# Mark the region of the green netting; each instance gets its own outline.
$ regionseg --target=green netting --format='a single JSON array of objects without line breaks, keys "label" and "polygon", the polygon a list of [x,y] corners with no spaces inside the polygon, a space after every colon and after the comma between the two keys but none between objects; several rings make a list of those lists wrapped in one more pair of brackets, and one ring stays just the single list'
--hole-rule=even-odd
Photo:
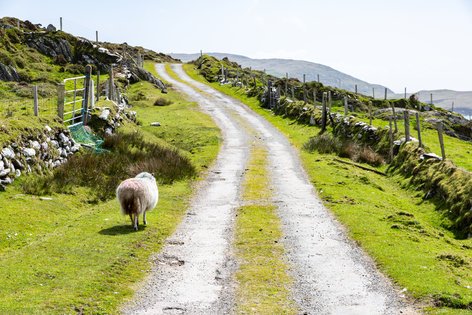
[{"label": "green netting", "polygon": [[101,147],[104,141],[99,137],[88,131],[87,130],[82,123],[74,125],[68,127],[74,140],[75,141],[85,147],[92,149],[97,153],[102,153],[108,151]]}]

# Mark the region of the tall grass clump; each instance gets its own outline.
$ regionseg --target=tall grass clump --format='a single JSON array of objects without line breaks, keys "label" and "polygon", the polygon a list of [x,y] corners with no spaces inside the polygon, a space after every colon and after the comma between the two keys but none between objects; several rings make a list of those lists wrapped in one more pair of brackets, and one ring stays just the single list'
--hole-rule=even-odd
[{"label": "tall grass clump", "polygon": [[46,194],[54,192],[60,193],[71,192],[74,187],[86,187],[91,189],[96,200],[106,200],[114,197],[116,187],[125,178],[133,177],[143,171],[153,173],[160,184],[169,184],[177,180],[192,177],[197,173],[188,157],[182,155],[176,148],[168,147],[146,141],[140,133],[119,133],[106,138],[103,146],[108,152],[100,154],[87,151],[71,156],[67,162],[57,168],[50,174],[24,182],[22,186],[25,193],[36,194]]}]

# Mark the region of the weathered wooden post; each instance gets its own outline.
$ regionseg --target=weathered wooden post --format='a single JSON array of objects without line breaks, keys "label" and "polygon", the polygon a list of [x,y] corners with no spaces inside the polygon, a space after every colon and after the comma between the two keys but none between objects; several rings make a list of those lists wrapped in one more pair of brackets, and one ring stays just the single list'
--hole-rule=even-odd
[{"label": "weathered wooden post", "polygon": [[296,88],[293,87],[291,88],[292,100],[295,101],[295,94],[294,89]]},{"label": "weathered wooden post", "polygon": [[392,112],[392,114],[394,122],[394,127],[395,129],[394,128],[395,133],[398,133],[397,118],[395,109],[394,104],[391,104]]},{"label": "weathered wooden post", "polygon": [[100,72],[101,71],[97,70],[97,75],[96,82],[97,80],[96,93],[96,101],[99,101],[100,97]]},{"label": "weathered wooden post", "polygon": [[430,93],[430,104],[433,105],[433,93]]},{"label": "weathered wooden post", "polygon": [[316,105],[316,89],[313,89],[313,103],[315,107]]},{"label": "weathered wooden post", "polygon": [[33,85],[33,89],[34,105],[34,116],[39,116],[39,112],[38,97],[38,87],[36,84],[34,87]]},{"label": "weathered wooden post", "polygon": [[98,45],[99,40],[98,31],[96,31],[96,42]]},{"label": "weathered wooden post", "polygon": [[372,88],[372,91],[373,99],[375,99],[375,88]]},{"label": "weathered wooden post", "polygon": [[112,101],[114,101],[113,96],[114,98],[114,78],[113,67],[111,64],[109,74],[109,80],[108,95],[108,99]]},{"label": "weathered wooden post", "polygon": [[358,88],[356,83],[355,86],[355,94],[358,94]]},{"label": "weathered wooden post", "polygon": [[418,134],[419,146],[420,148],[424,146],[422,144],[421,129],[419,113],[417,111],[415,115],[416,119],[416,127]]},{"label": "weathered wooden post", "polygon": [[392,118],[390,118],[389,121],[389,153],[390,163],[393,159],[393,137],[392,122]]},{"label": "weathered wooden post", "polygon": [[369,121],[369,125],[372,126],[372,101],[369,101],[368,103],[368,107]]},{"label": "weathered wooden post", "polygon": [[348,114],[348,101],[347,96],[344,96],[344,116],[347,116]]},{"label": "weathered wooden post", "polygon": [[451,112],[454,112],[454,101],[452,101],[452,105]]},{"label": "weathered wooden post", "polygon": [[306,77],[304,73],[303,76],[303,98],[305,103],[307,102],[306,87],[305,82],[306,84]]},{"label": "weathered wooden post", "polygon": [[320,83],[320,76],[321,75],[317,74],[317,82]]},{"label": "weathered wooden post", "polygon": [[288,94],[288,73],[286,73],[285,84],[285,88],[284,93],[286,98]]},{"label": "weathered wooden post", "polygon": [[406,142],[409,142],[410,140],[410,129],[409,118],[409,114],[408,110],[404,110],[403,115],[404,113],[404,118],[405,136]]},{"label": "weathered wooden post", "polygon": [[387,88],[385,88],[384,96],[384,100],[387,100]]},{"label": "weathered wooden post", "polygon": [[446,158],[444,145],[443,134],[443,127],[442,122],[438,122],[437,127],[439,141],[441,150],[442,160],[444,161]]},{"label": "weathered wooden post", "polygon": [[61,16],[60,18],[60,31],[64,30],[63,29],[63,21]]},{"label": "weathered wooden post", "polygon": [[322,99],[322,119],[321,123],[322,123],[321,133],[322,133],[326,130],[327,116],[327,93],[325,92],[323,92]]},{"label": "weathered wooden post", "polygon": [[406,100],[407,96],[407,89],[405,86],[404,91],[404,97]]},{"label": "weathered wooden post", "polygon": [[203,55],[202,50],[200,50],[200,57],[204,56]]},{"label": "weathered wooden post", "polygon": [[328,111],[331,112],[332,102],[332,100],[331,91],[328,91]]},{"label": "weathered wooden post", "polygon": [[65,93],[65,87],[64,83],[60,83],[57,87],[58,94],[57,109],[58,116],[61,120],[62,122],[64,119],[64,107],[65,99],[64,101]]},{"label": "weathered wooden post", "polygon": [[84,93],[82,110],[82,114],[83,124],[87,125],[88,118],[88,114],[89,100],[91,75],[92,69],[91,65],[87,65],[85,69],[85,74],[84,89],[85,87]]}]

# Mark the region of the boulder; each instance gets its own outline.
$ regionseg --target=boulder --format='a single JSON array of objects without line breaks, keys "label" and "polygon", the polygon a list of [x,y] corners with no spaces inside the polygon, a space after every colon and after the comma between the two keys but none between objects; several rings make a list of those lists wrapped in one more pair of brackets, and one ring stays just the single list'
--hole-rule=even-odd
[{"label": "boulder", "polygon": [[3,157],[8,158],[6,159],[11,159],[15,157],[15,154],[12,148],[8,147],[2,149],[2,153]]},{"label": "boulder", "polygon": [[110,110],[108,109],[104,109],[99,116],[100,119],[107,121],[110,114]]},{"label": "boulder", "polygon": [[19,82],[20,80],[20,78],[15,68],[10,66],[5,65],[1,63],[0,64],[0,81],[14,81]]},{"label": "boulder", "polygon": [[23,154],[27,157],[34,157],[36,154],[36,150],[32,148],[23,148],[22,153],[23,151]]},{"label": "boulder", "polygon": [[49,24],[46,28],[47,31],[50,32],[56,32],[56,27],[51,24]]}]

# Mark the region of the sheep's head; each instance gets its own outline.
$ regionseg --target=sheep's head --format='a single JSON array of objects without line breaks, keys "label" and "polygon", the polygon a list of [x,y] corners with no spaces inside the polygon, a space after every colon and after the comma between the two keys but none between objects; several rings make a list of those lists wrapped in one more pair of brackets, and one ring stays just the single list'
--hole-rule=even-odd
[{"label": "sheep's head", "polygon": [[135,176],[135,178],[140,178],[152,180],[154,182],[156,181],[154,177],[151,173],[146,172],[142,172]]}]

